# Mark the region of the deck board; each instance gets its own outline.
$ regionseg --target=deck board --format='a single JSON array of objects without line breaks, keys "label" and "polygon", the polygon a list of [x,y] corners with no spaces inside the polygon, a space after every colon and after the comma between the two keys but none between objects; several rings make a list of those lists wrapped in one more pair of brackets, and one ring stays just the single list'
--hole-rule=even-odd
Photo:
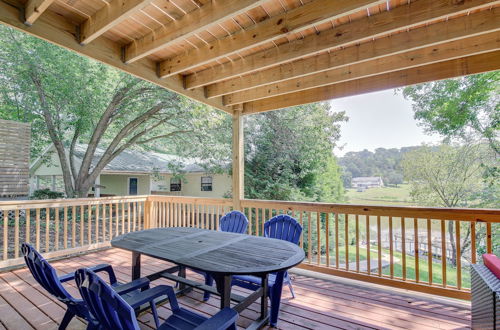
[{"label": "deck board", "polygon": [[[292,300],[288,288],[284,288],[279,324],[280,329],[295,329],[299,328],[320,329],[459,329],[470,328],[470,305],[452,300],[434,299],[430,296],[410,294],[401,290],[388,289],[369,286],[357,281],[337,280],[333,277],[316,276],[298,272],[292,275],[296,297]],[[0,273],[0,329],[55,329],[65,312],[65,306],[46,293],[33,279],[26,268]],[[67,273],[81,267],[90,266],[100,263],[110,263],[114,267],[118,280],[124,282],[130,280],[131,253],[117,249],[109,249],[52,262],[59,273]],[[194,290],[186,296],[180,298],[180,304],[207,317],[219,311],[219,298],[214,296],[207,302],[202,302],[202,293]],[[241,313],[238,323],[239,328],[244,328],[258,317],[260,307],[258,303],[254,303]],[[142,275],[158,271],[170,265],[166,262],[143,256]],[[152,315],[148,313],[139,317],[141,329],[154,329]],[[170,315],[169,305],[159,307],[159,315],[162,320]],[[85,329],[85,324],[80,320],[74,319],[70,325],[69,329]],[[66,287],[70,293],[77,294],[77,288],[70,281]],[[188,271],[189,278],[201,280],[200,275]],[[249,291],[235,287],[234,292],[245,295]],[[173,285],[170,281],[162,279],[153,283]]]}]

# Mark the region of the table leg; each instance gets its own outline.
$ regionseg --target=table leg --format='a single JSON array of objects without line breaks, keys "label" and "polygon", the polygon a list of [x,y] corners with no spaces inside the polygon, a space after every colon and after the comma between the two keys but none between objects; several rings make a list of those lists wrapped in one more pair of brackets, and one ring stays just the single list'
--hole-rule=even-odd
[{"label": "table leg", "polygon": [[140,278],[141,274],[141,254],[137,252],[132,252],[132,280],[136,280],[136,279]]},{"label": "table leg", "polygon": [[230,275],[215,275],[213,276],[215,280],[218,293],[221,295],[220,300],[220,309],[222,309],[226,307],[231,307],[231,286],[232,276]]},{"label": "table leg", "polygon": [[264,320],[268,315],[268,300],[267,296],[268,288],[268,274],[266,274],[261,277],[262,288],[263,290],[263,294],[261,298],[261,319]]}]

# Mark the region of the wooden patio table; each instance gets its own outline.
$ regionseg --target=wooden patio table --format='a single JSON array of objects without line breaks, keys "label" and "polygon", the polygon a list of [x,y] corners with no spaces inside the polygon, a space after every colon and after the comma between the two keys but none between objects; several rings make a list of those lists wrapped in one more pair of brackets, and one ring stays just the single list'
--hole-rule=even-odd
[{"label": "wooden patio table", "polygon": [[[299,264],[305,257],[304,251],[297,245],[283,240],[195,228],[175,227],[152,229],[128,233],[114,238],[111,242],[111,246],[127,250],[132,252],[132,280],[141,277],[141,258],[142,254],[176,264],[176,266],[145,276],[152,281],[161,278],[165,278],[178,282],[179,286],[178,294],[186,293],[194,287],[199,289],[208,291],[221,297],[221,308],[230,307],[231,300],[236,301],[235,310],[241,312],[256,300],[261,299],[261,315],[249,328],[254,329],[260,328],[269,322],[267,297],[268,283],[268,274],[276,272],[280,275],[286,270]],[[260,289],[245,297],[231,293],[231,281],[233,275],[252,275],[261,278],[263,284]],[[200,270],[209,273],[215,280],[216,288],[194,281],[186,279],[186,267]],[[277,280],[282,279],[283,276],[277,276]]]}]

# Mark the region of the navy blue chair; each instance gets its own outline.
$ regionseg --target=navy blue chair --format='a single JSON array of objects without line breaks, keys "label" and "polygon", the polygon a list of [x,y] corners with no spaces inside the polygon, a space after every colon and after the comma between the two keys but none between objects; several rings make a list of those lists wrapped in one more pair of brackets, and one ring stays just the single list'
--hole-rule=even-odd
[{"label": "navy blue chair", "polygon": [[[264,223],[264,233],[265,237],[280,239],[291,242],[295,244],[299,243],[302,232],[302,227],[295,219],[288,215],[278,215]],[[281,296],[283,284],[287,284],[293,297],[295,297],[291,280],[287,271],[269,274],[268,279],[268,295],[271,301],[271,309],[270,322],[271,326],[276,326],[278,318]],[[243,275],[235,275],[233,277],[231,285],[238,286],[252,290],[256,290],[261,287],[261,279],[255,276]]]},{"label": "navy blue chair", "polygon": [[[133,307],[128,300],[118,294],[94,272],[88,269],[83,268],[76,271],[76,282],[81,295],[88,306],[91,312],[100,322],[100,329],[135,330],[140,330]],[[210,319],[180,307],[179,306],[173,288],[166,285],[160,285],[151,289],[145,290],[133,297],[133,302],[140,305],[145,303],[150,302],[163,296],[167,296],[172,310],[172,315],[167,318],[163,324],[157,327],[157,329],[175,329],[180,330],[195,329],[199,330],[204,329],[217,330],[236,329],[235,323],[238,317],[238,313],[232,309],[226,308],[220,311]]]},{"label": "navy blue chair", "polygon": [[[76,316],[85,319],[88,323],[88,329],[97,329],[100,323],[90,314],[87,306],[83,300],[75,298],[69,294],[62,284],[76,278],[74,273],[58,276],[55,269],[39,254],[34,247],[27,243],[23,243],[21,248],[26,264],[36,281],[48,292],[62,302],[68,307],[58,329],[66,329],[71,320]],[[101,264],[90,268],[95,272],[105,272],[108,274],[110,283],[117,292],[125,296],[132,296],[140,290],[149,288],[149,280],[142,278],[126,284],[119,283],[111,266],[106,264]]]},{"label": "navy blue chair", "polygon": [[[236,210],[228,213],[221,217],[219,221],[219,230],[224,232],[228,232],[244,234],[246,232],[248,225],[248,220],[246,216],[241,212]],[[205,278],[205,284],[209,286],[213,286],[214,279],[210,275],[205,272],[199,270],[191,269],[199,274],[203,275]],[[210,292],[205,291],[203,299],[205,301],[209,300],[210,296]]]}]

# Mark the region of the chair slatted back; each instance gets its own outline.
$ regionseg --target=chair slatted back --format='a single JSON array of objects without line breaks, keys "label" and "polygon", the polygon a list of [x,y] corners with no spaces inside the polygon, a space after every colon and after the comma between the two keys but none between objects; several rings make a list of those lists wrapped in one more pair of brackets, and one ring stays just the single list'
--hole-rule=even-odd
[{"label": "chair slatted back", "polygon": [[302,231],[302,227],[297,220],[288,215],[282,214],[274,217],[267,221],[264,225],[264,231],[265,237],[274,238],[288,241],[298,245],[301,235]]},{"label": "chair slatted back", "polygon": [[242,212],[238,211],[232,211],[223,216],[220,220],[219,225],[220,230],[225,232],[240,233],[242,234],[246,232],[248,225],[248,220],[246,216]]},{"label": "chair slatted back", "polygon": [[91,313],[105,329],[132,330],[140,330],[133,308],[129,304],[95,273],[88,269],[83,268],[77,270],[75,274],[75,280],[79,290]]},{"label": "chair slatted back", "polygon": [[62,285],[55,270],[38,252],[34,247],[27,243],[23,243],[21,247],[25,262],[31,273],[37,282],[47,291],[61,301],[67,304],[70,303],[78,303],[79,301],[71,296]]}]

